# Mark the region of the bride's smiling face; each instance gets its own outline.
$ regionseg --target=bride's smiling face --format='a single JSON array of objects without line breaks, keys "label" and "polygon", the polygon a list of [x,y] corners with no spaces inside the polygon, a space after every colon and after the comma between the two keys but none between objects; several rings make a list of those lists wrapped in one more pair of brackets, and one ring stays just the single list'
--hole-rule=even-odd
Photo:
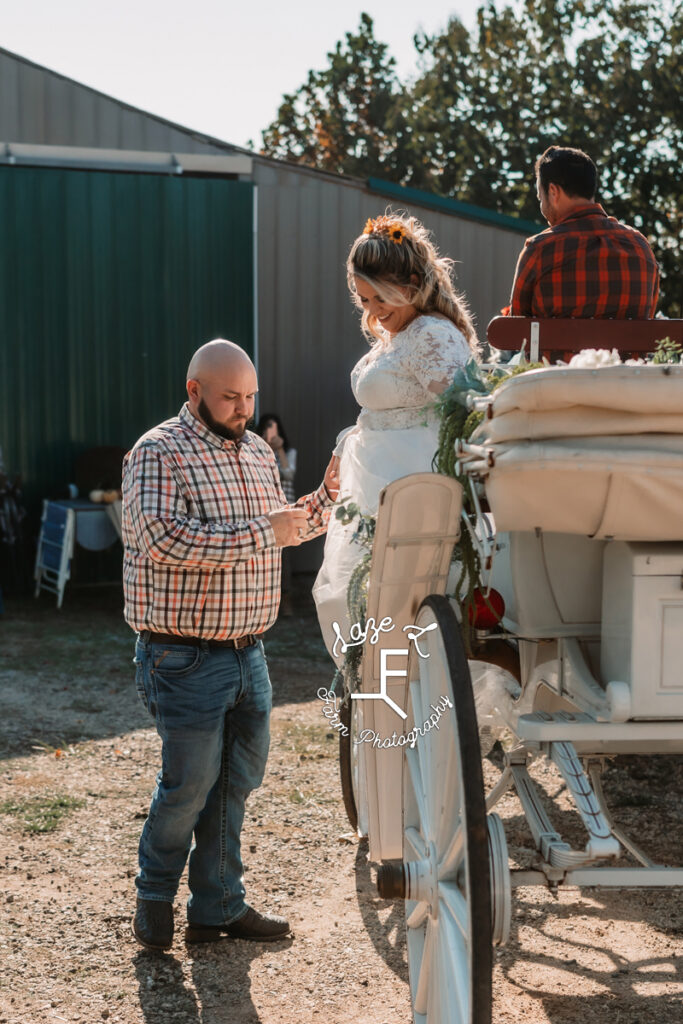
[{"label": "bride's smiling face", "polygon": [[[375,286],[357,275],[354,278],[356,291],[363,310],[368,312],[370,316],[376,317],[381,327],[390,335],[395,335],[410,321],[417,315],[416,307],[409,303],[398,305],[392,305],[378,294]],[[408,299],[411,290],[407,287],[393,286]]]}]

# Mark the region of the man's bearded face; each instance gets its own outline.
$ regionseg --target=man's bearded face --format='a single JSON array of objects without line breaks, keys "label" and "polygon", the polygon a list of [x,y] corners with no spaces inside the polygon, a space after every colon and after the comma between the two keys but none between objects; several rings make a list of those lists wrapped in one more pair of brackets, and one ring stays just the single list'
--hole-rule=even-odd
[{"label": "man's bearded face", "polygon": [[216,419],[212,414],[208,407],[203,397],[198,404],[198,412],[201,418],[210,429],[219,436],[232,441],[239,441],[243,436],[246,430],[250,428],[254,425],[254,421],[253,416],[249,419],[239,417],[235,417],[231,426]]}]

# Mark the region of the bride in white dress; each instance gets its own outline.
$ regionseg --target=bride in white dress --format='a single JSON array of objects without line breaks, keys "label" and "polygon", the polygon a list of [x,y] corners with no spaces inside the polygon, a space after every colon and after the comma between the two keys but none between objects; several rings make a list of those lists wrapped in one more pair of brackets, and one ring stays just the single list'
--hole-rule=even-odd
[{"label": "bride in white dress", "polygon": [[[351,296],[362,313],[362,329],[372,346],[350,373],[352,390],[362,408],[356,424],[340,433],[334,453],[340,459],[340,502],[354,501],[365,515],[376,515],[380,490],[388,483],[407,474],[429,471],[438,443],[438,422],[434,409],[435,398],[452,382],[455,371],[477,353],[477,339],[467,308],[452,283],[452,261],[440,256],[425,227],[413,217],[391,214],[368,220],[363,234],[354,242],[347,263],[347,275]],[[336,634],[331,623],[336,622],[345,639],[349,634],[347,592],[350,575],[366,551],[352,540],[358,522],[345,526],[333,516],[328,527],[323,564],[313,588],[321,630],[328,649],[340,668],[344,657],[331,651]]]}]

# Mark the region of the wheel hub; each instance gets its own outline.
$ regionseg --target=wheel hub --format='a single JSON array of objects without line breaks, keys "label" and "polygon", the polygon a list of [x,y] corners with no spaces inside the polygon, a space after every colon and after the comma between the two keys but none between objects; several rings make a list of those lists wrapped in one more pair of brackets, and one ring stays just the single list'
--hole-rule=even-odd
[{"label": "wheel hub", "polygon": [[438,864],[435,844],[431,842],[428,848],[428,856],[419,860],[405,861],[396,860],[382,862],[377,875],[377,886],[380,897],[384,899],[402,899],[426,903],[429,908],[429,914],[436,919],[438,915]]}]

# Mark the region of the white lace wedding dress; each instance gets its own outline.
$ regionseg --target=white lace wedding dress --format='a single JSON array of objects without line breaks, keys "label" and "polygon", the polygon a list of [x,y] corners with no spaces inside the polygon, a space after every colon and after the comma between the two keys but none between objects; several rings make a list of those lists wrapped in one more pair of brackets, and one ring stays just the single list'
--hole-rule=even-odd
[{"label": "white lace wedding dress", "polygon": [[[358,362],[350,375],[353,394],[362,408],[355,426],[345,429],[339,436],[335,453],[341,457],[339,502],[354,501],[365,514],[376,514],[380,492],[387,483],[413,473],[430,471],[438,440],[438,422],[433,407],[437,394],[450,383],[457,368],[465,365],[472,355],[465,338],[450,320],[430,315],[420,315],[393,337],[377,342]],[[336,635],[332,623],[336,620],[344,638],[348,637],[350,624],[347,608],[347,590],[351,573],[366,551],[352,540],[358,520],[346,527],[332,513],[327,533],[323,563],[313,589],[321,631],[330,655]],[[344,656],[338,655],[334,660],[341,666]]]}]

